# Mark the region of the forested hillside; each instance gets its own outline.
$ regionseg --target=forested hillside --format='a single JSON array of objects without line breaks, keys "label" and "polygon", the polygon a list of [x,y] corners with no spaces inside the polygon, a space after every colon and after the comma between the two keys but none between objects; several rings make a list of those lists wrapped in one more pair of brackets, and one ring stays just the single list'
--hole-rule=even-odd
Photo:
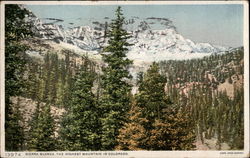
[{"label": "forested hillside", "polygon": [[[11,15],[12,10],[18,11],[23,16],[14,16],[6,17],[7,25],[5,60],[6,64],[5,104],[6,122],[5,126],[6,138],[6,150],[11,151],[69,151],[128,150],[200,150],[199,141],[203,145],[212,140],[216,143],[205,150],[244,149],[244,82],[244,48],[238,48],[227,52],[204,57],[199,59],[181,60],[166,60],[158,62],[153,62],[145,72],[137,72],[137,79],[133,78],[129,68],[133,66],[133,61],[127,58],[126,55],[133,44],[128,42],[132,35],[123,29],[124,19],[120,6],[115,12],[116,17],[110,25],[107,34],[108,42],[101,52],[102,60],[95,60],[87,54],[81,54],[69,49],[55,49],[33,41],[38,41],[29,30],[24,15],[29,12],[16,5],[8,5],[5,12]],[[137,93],[132,94],[132,87],[138,87]],[[9,25],[14,21],[20,21],[21,24]],[[40,49],[40,54],[29,53]],[[18,35],[23,31],[27,32],[26,36]],[[16,36],[26,38],[12,38]]]},{"label": "forested hillside", "polygon": [[212,139],[214,136],[217,140],[218,149],[221,149],[221,143],[226,142],[233,149],[243,148],[244,132],[243,110],[244,108],[244,86],[243,82],[244,76],[244,52],[243,48],[239,48],[221,55],[214,55],[200,59],[196,59],[179,61],[168,61],[160,62],[161,71],[167,78],[166,94],[174,94],[173,99],[180,101],[183,106],[190,105],[192,118],[196,125],[196,134],[203,143],[205,139]]},{"label": "forested hillside", "polygon": [[205,57],[201,59],[181,60],[177,61],[173,60],[165,61],[160,62],[161,68],[162,73],[166,74],[169,83],[174,84],[178,84],[182,85],[188,82],[211,83],[215,89],[220,83],[224,83],[228,79],[229,84],[232,84],[233,76],[237,74],[237,80],[240,76],[244,74],[243,69],[244,71],[244,66],[243,61],[244,63],[243,55],[244,57],[244,51],[242,47],[241,47],[219,55],[218,54],[214,54],[210,56]]}]

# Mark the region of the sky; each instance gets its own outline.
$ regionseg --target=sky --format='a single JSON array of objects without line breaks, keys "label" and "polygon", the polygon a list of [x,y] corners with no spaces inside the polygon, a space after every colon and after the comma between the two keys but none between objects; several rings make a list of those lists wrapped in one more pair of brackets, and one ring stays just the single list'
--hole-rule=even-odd
[{"label": "sky", "polygon": [[[130,17],[135,16],[142,18],[155,17],[167,18],[173,21],[173,23],[176,27],[178,32],[186,38],[190,39],[195,42],[206,42],[218,45],[236,47],[243,46],[243,4],[225,4],[193,5],[189,4],[183,5],[176,5],[172,4],[156,5],[151,4],[149,5],[121,5],[125,18],[129,19]],[[62,25],[68,26],[70,22],[77,26],[90,24],[90,21],[97,20],[103,21],[105,17],[114,18],[114,12],[118,5],[27,5],[27,8],[31,10],[38,18],[57,18],[65,20]]]}]

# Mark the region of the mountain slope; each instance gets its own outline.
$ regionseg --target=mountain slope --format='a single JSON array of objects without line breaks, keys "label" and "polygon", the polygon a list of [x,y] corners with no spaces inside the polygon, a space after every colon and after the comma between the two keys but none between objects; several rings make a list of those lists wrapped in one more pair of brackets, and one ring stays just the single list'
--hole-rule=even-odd
[{"label": "mountain slope", "polygon": [[[133,17],[125,22],[125,28],[131,33],[132,37],[129,42],[135,45],[129,48],[128,58],[133,60],[149,62],[156,61],[168,60],[173,59],[188,59],[204,57],[213,53],[219,53],[224,52],[229,50],[230,48],[227,47],[217,46],[207,43],[196,43],[190,40],[185,38],[177,32],[175,27],[169,19],[152,17],[144,19],[141,19],[137,17]],[[99,53],[102,47],[106,45],[107,41],[107,37],[108,27],[109,21],[104,22],[100,22],[94,21],[88,26],[79,26],[71,28],[65,28],[61,25],[56,24],[54,19],[45,19],[51,22],[46,22],[33,16],[30,19],[33,24],[34,22],[34,29],[37,36],[45,40],[50,40],[59,43],[72,45],[77,47],[85,51],[91,51],[95,54]]]}]

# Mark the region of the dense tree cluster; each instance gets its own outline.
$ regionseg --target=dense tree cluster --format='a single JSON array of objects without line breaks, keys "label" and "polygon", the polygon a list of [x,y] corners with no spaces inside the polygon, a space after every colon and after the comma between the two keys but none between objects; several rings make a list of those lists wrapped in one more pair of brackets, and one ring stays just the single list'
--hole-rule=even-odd
[{"label": "dense tree cluster", "polygon": [[[34,100],[51,104],[61,107],[67,108],[68,102],[70,95],[70,91],[72,87],[73,83],[73,76],[80,70],[80,65],[76,65],[76,60],[72,59],[76,56],[73,56],[69,50],[63,50],[60,58],[57,53],[52,52],[48,52],[44,55],[43,59],[38,60],[31,57],[28,58],[27,69],[28,74],[27,77],[26,91],[25,96]],[[81,63],[88,59],[83,58],[80,59]]]},{"label": "dense tree cluster", "polygon": [[229,144],[232,149],[243,149],[244,145],[244,119],[243,110],[244,108],[243,87],[237,88],[234,93],[234,98],[229,98],[225,92],[214,92],[210,87],[206,86],[200,87],[202,86],[195,86],[192,91],[188,101],[192,107],[191,117],[197,126],[196,131],[197,136],[204,142],[204,139],[210,139],[214,137],[217,138],[217,145],[219,150],[221,148],[221,144],[225,142],[225,143]]},{"label": "dense tree cluster", "polygon": [[[189,118],[189,114],[190,112],[186,109],[180,107],[177,102],[173,103],[170,98],[166,96],[164,88],[166,83],[165,79],[159,72],[159,67],[157,63],[153,63],[148,70],[143,76],[140,81],[139,92],[135,97],[135,106],[134,104],[131,110],[130,118],[130,122],[125,125],[125,127],[120,130],[119,141],[118,149],[128,150],[129,149],[156,150],[186,150],[194,148],[193,143],[195,139],[194,130],[194,125]],[[142,131],[143,133],[138,134],[138,131]],[[132,144],[128,144],[131,142],[132,140]]]},{"label": "dense tree cluster", "polygon": [[[187,82],[208,82],[215,87],[224,82],[228,78],[235,74],[238,75],[242,75],[244,72],[244,65],[242,64],[243,60],[244,52],[243,47],[235,49],[237,50],[232,50],[223,54],[214,54],[210,56],[207,56],[201,59],[181,60],[177,61],[173,60],[163,61],[160,62],[160,67],[161,71],[165,74],[169,83],[178,84],[184,84]],[[213,79],[208,78],[208,74],[214,75]]]},{"label": "dense tree cluster", "polygon": [[52,151],[56,149],[55,129],[55,122],[53,117],[51,114],[51,108],[49,104],[47,104],[43,106],[41,106],[39,102],[38,102],[36,106],[36,109],[30,122],[30,128],[28,132],[28,135],[27,144],[26,148],[33,151]]},{"label": "dense tree cluster", "polygon": [[11,97],[18,96],[22,94],[25,81],[22,77],[23,77],[25,69],[26,59],[25,52],[28,48],[27,46],[21,43],[22,40],[31,36],[32,36],[32,32],[30,31],[30,27],[25,21],[25,16],[30,13],[25,9],[21,9],[18,5],[6,5],[5,12],[6,17],[5,18],[5,80],[5,125],[6,134],[5,141],[9,143],[6,144],[6,150],[23,150],[24,134],[24,130],[22,126],[21,127],[22,121],[22,115],[20,111],[20,107],[14,106],[11,100]]},{"label": "dense tree cluster", "polygon": [[84,151],[91,150],[100,150],[100,133],[99,129],[100,125],[98,117],[100,114],[96,98],[91,90],[93,83],[95,79],[95,74],[92,65],[86,61],[79,72],[74,78],[73,85],[71,89],[72,91],[70,98],[69,105],[67,109],[67,112],[63,118],[61,124],[61,128],[59,132],[61,140],[62,148],[66,150],[80,150]]},{"label": "dense tree cluster", "polygon": [[[244,53],[243,48],[239,48],[223,54],[215,54],[201,59],[197,59],[177,61],[168,61],[160,62],[160,67],[168,82],[168,90],[171,91],[177,87],[178,91],[174,92],[175,96],[183,93],[183,89],[188,89],[188,94],[182,95],[182,100],[189,105],[191,105],[191,115],[196,125],[196,134],[203,143],[205,138],[206,139],[216,138],[218,149],[220,149],[223,142],[229,144],[232,149],[242,149],[244,143],[243,124],[244,91],[243,84],[239,85],[233,83],[232,77],[236,75],[235,82],[239,81],[239,76],[244,76],[244,70],[243,57]],[[226,82],[234,86],[233,90],[234,92],[233,96],[228,96],[226,91],[218,91],[218,85]],[[236,141],[234,137],[239,137],[241,141]],[[234,132],[238,130],[238,134]]]},{"label": "dense tree cluster", "polygon": [[[230,84],[230,78],[234,75],[243,75],[243,48],[220,55],[214,55],[200,59],[176,61],[166,61],[158,63],[153,63],[145,73],[139,73],[137,83],[138,91],[135,95],[131,94],[132,85],[129,67],[133,62],[125,57],[130,45],[127,41],[131,36],[123,29],[124,19],[120,6],[116,11],[116,19],[112,21],[106,32],[108,43],[103,49],[102,54],[104,65],[100,69],[93,60],[92,62],[88,57],[80,56],[69,50],[63,50],[59,52],[47,52],[40,58],[27,57],[24,52],[29,49],[19,42],[30,34],[29,27],[24,21],[26,12],[17,5],[6,5],[6,11],[10,17],[6,17],[6,83],[6,122],[5,126],[6,134],[6,149],[11,151],[22,150],[41,151],[64,150],[74,151],[107,150],[190,150],[195,149],[195,140],[200,139],[203,143],[205,139],[216,138],[218,148],[225,142],[233,149],[242,149],[244,137],[243,118],[244,93],[243,86],[235,86],[233,97],[229,97],[225,92],[218,91],[217,86],[227,80]],[[28,123],[28,127],[24,126],[19,104],[12,104],[11,98],[19,96],[31,99],[36,105],[35,110]],[[51,112],[52,107],[62,108],[66,111],[60,118],[59,122],[55,122],[55,117]],[[12,21],[20,22],[20,29],[15,25],[10,25]],[[181,87],[190,85],[187,93]],[[20,35],[20,32],[27,32],[27,34]],[[13,15],[13,10],[19,11]]]}]

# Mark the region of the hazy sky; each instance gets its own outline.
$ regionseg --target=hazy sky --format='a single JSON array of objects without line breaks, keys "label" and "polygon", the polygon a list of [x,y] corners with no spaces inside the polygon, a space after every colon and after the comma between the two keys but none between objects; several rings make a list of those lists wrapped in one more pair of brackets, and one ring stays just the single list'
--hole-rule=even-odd
[{"label": "hazy sky", "polygon": [[[190,39],[196,42],[208,42],[213,44],[236,47],[243,45],[243,5],[239,4],[221,4],[199,5],[171,5],[121,5],[125,18],[129,18],[133,16],[137,16],[141,18],[153,17],[157,17],[168,18],[173,21],[173,24],[177,27],[177,31],[185,37]],[[27,7],[39,18],[59,18],[65,20],[64,25],[73,22],[75,26],[84,25],[88,25],[90,18],[93,22],[93,20],[102,20],[106,17],[114,18],[114,12],[118,5],[84,5],[80,6],[74,5],[28,5]]]}]

